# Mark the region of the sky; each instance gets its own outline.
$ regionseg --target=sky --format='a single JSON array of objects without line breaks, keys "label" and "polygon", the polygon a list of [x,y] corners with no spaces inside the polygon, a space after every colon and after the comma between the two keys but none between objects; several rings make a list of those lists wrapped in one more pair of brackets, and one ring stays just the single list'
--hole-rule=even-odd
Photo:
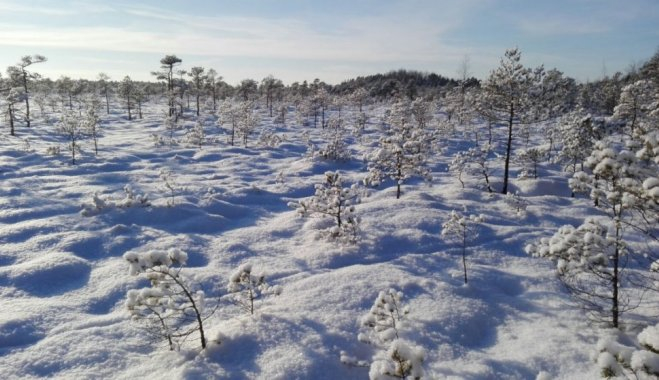
[{"label": "sky", "polygon": [[287,83],[318,78],[328,83],[338,83],[346,79],[404,68],[455,77],[466,60],[471,75],[483,80],[496,67],[507,48],[520,47],[525,65],[533,67],[544,64],[546,68],[556,68],[581,81],[593,80],[622,71],[651,57],[659,48],[659,0],[333,0],[202,0],[114,1],[86,0],[31,1],[0,0],[0,71],[18,62],[21,56],[41,53],[49,60],[33,66],[34,71],[53,79],[64,77],[95,79],[101,71],[118,81],[128,74],[133,80],[155,80],[150,73],[159,69],[159,59],[173,53],[183,60],[182,69],[198,66],[215,69],[230,85],[246,78],[261,79],[271,74]]}]

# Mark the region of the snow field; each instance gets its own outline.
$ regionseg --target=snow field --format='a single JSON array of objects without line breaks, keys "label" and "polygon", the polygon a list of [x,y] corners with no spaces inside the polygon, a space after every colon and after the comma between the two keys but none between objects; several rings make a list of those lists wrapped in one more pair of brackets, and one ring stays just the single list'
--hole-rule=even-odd
[{"label": "snow field", "polygon": [[[401,200],[395,200],[395,186],[389,181],[375,189],[367,189],[355,212],[360,218],[361,240],[355,245],[340,245],[318,237],[318,230],[331,226],[332,220],[317,217],[301,218],[286,203],[313,195],[314,185],[323,181],[325,171],[338,169],[346,186],[364,179],[366,164],[361,160],[377,141],[377,124],[368,125],[363,145],[351,138],[352,161],[338,162],[306,159],[302,129],[320,144],[322,130],[292,125],[275,129],[286,140],[276,148],[257,147],[255,136],[246,147],[226,145],[224,133],[207,124],[206,133],[221,140],[198,149],[181,145],[154,147],[150,134],[161,133],[161,113],[154,109],[141,120],[127,122],[117,109],[102,124],[99,157],[94,157],[86,140],[77,165],[71,167],[64,148],[61,156],[46,156],[45,148],[58,142],[51,125],[40,123],[0,142],[0,244],[0,372],[3,378],[116,378],[367,379],[369,369],[341,364],[340,352],[370,362],[375,350],[357,339],[361,317],[368,312],[379,291],[393,288],[402,291],[410,312],[399,327],[404,338],[425,350],[424,371],[429,379],[533,379],[541,373],[555,379],[597,379],[598,371],[590,357],[598,335],[560,286],[551,263],[526,256],[523,249],[529,242],[552,234],[562,224],[576,224],[595,212],[586,199],[570,198],[565,175],[549,166],[539,180],[514,180],[510,187],[530,202],[525,214],[519,218],[506,204],[503,195],[476,189],[476,179],[468,179],[465,190],[446,169],[452,152],[466,144],[458,138],[439,142],[443,149],[431,159],[433,182],[430,188],[417,178],[403,184]],[[191,338],[179,352],[169,352],[165,343],[151,343],[125,309],[126,291],[147,286],[146,280],[128,275],[128,264],[121,256],[127,252],[163,251],[178,247],[190,256],[182,272],[206,292],[207,303],[222,305],[206,323],[210,348],[199,354],[196,338]],[[268,284],[282,286],[283,293],[257,302],[255,316],[247,316],[226,300],[226,284],[234,270],[244,262],[265,273]],[[452,210],[485,216],[466,250],[470,284],[463,285],[460,246],[440,239],[440,227]],[[150,207],[107,207],[85,217],[81,205],[90,203],[95,192],[104,200],[123,200],[125,184],[149,198]],[[169,169],[175,191],[172,199],[159,173]],[[30,136],[31,152],[21,151],[23,137]],[[494,172],[493,186],[500,189],[499,172]],[[375,117],[383,110],[371,109]]]}]

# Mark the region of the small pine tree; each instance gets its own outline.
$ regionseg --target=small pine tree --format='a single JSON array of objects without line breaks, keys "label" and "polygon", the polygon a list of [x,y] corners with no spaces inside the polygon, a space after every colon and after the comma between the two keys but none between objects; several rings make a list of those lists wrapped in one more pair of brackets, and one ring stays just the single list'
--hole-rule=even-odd
[{"label": "small pine tree", "polygon": [[625,310],[628,303],[627,296],[622,293],[623,277],[621,261],[626,252],[622,243],[610,235],[607,227],[594,219],[587,219],[585,223],[576,228],[569,225],[563,226],[550,238],[543,238],[536,244],[531,244],[526,247],[526,252],[536,257],[542,257],[551,259],[556,262],[558,277],[575,298],[580,301],[582,305],[592,318],[598,321],[604,321],[616,328],[619,326],[619,316]]},{"label": "small pine tree", "polygon": [[76,163],[76,153],[80,152],[79,140],[83,137],[84,122],[77,112],[68,110],[64,112],[58,125],[58,130],[68,139],[68,148],[71,153],[71,162],[74,166]]},{"label": "small pine tree", "polygon": [[233,301],[246,313],[253,315],[255,310],[254,301],[262,297],[269,295],[277,295],[281,294],[281,287],[277,286],[271,287],[265,281],[265,275],[260,273],[253,273],[251,264],[241,264],[238,268],[231,276],[227,288],[229,293],[233,294]]},{"label": "small pine tree", "polygon": [[189,129],[186,135],[186,138],[189,144],[196,146],[200,149],[202,149],[203,144],[206,139],[206,137],[204,129],[203,118],[199,117],[197,120],[193,128]]},{"label": "small pine tree", "polygon": [[490,169],[488,163],[488,157],[490,153],[490,145],[485,145],[481,147],[473,147],[465,151],[461,151],[455,154],[449,166],[449,171],[455,174],[463,189],[465,186],[463,175],[466,174],[480,176],[483,178],[485,188],[490,192],[493,192],[489,181],[490,175]]},{"label": "small pine tree", "polygon": [[358,338],[361,342],[378,345],[382,345],[399,338],[399,334],[400,324],[404,316],[409,313],[409,308],[402,306],[401,301],[404,293],[390,288],[387,292],[383,291],[379,292],[374,304],[366,315],[361,319],[361,324],[365,331],[359,334]]},{"label": "small pine tree", "polygon": [[151,287],[138,290],[130,290],[127,295],[126,306],[135,320],[141,320],[147,323],[147,331],[168,341],[170,351],[178,348],[181,342],[193,334],[198,333],[202,350],[206,348],[207,341],[205,337],[204,322],[209,316],[205,311],[205,303],[204,292],[200,290],[195,292],[190,282],[181,273],[181,268],[186,262],[188,257],[186,253],[178,249],[172,248],[166,252],[158,251],[152,251],[140,254],[132,252],[125,253],[123,257],[129,264],[129,274],[136,276],[142,274],[150,281]]},{"label": "small pine tree", "polygon": [[324,131],[327,141],[326,145],[319,149],[318,154],[321,157],[328,160],[336,160],[338,161],[350,159],[350,153],[346,146],[345,138],[346,132],[342,124],[342,120],[333,116],[327,119],[327,127]]},{"label": "small pine tree", "polygon": [[548,150],[543,147],[530,147],[532,148],[521,149],[517,150],[515,157],[518,163],[522,166],[522,170],[518,174],[518,178],[529,178],[538,179],[538,165],[545,160],[547,156]]},{"label": "small pine tree", "polygon": [[396,198],[399,199],[401,194],[401,185],[408,179],[415,176],[421,177],[429,183],[433,180],[426,162],[431,151],[430,143],[433,139],[425,129],[417,127],[412,121],[412,111],[408,102],[399,101],[392,106],[386,117],[387,125],[386,135],[380,139],[379,149],[369,157],[369,173],[364,182],[369,185],[378,186],[384,178],[390,178],[394,180],[397,187]]},{"label": "small pine tree", "polygon": [[298,202],[290,202],[289,206],[295,208],[300,216],[307,216],[315,214],[319,214],[332,217],[336,223],[333,227],[326,231],[328,237],[341,240],[348,243],[356,243],[358,235],[358,226],[359,220],[355,214],[355,205],[360,203],[360,194],[356,185],[347,188],[343,187],[339,172],[325,172],[326,183],[315,185],[316,190],[315,194],[310,200],[302,200]]},{"label": "small pine tree", "polygon": [[369,380],[385,380],[400,379],[419,380],[423,378],[424,373],[422,364],[425,359],[425,353],[423,349],[402,340],[396,339],[391,344],[387,351],[380,351],[374,358],[369,371]]},{"label": "small pine tree", "polygon": [[462,260],[464,272],[464,282],[466,285],[468,281],[466,261],[466,252],[469,239],[472,239],[477,232],[476,226],[484,221],[484,216],[468,215],[463,215],[453,210],[449,215],[448,220],[442,224],[442,229],[441,234],[442,238],[458,240],[461,244],[462,250]]}]

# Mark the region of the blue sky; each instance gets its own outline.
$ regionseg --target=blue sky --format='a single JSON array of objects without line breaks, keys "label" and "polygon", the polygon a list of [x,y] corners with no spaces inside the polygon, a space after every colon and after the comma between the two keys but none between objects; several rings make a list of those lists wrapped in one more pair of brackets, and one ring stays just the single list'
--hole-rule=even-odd
[{"label": "blue sky", "polygon": [[175,54],[183,59],[183,69],[195,66],[212,67],[232,85],[245,78],[260,79],[271,74],[287,83],[317,78],[333,84],[352,77],[402,68],[436,72],[446,76],[456,76],[462,60],[469,56],[471,74],[482,79],[497,65],[506,48],[517,46],[521,48],[524,62],[530,66],[555,67],[582,81],[600,78],[603,74],[626,70],[630,65],[648,58],[659,48],[659,0],[458,0],[452,1],[434,0],[337,0],[327,1],[313,0],[127,1],[109,2],[88,0],[28,1],[0,0],[0,68],[14,64],[23,55],[40,53],[50,60],[33,68],[53,80],[62,75],[78,78],[95,78],[100,71],[117,80],[128,74],[134,79],[149,80],[164,54]]}]

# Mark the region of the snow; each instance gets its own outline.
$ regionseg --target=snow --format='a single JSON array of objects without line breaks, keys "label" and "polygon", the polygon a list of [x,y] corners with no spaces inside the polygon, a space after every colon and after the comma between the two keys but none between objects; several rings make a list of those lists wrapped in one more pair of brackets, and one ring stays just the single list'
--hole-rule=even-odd
[{"label": "snow", "polygon": [[[37,119],[32,129],[17,127],[17,138],[5,136],[0,143],[0,341],[0,372],[3,378],[139,378],[366,379],[374,355],[383,362],[392,351],[378,351],[359,340],[360,322],[382,290],[397,289],[409,311],[402,321],[406,341],[395,346],[411,356],[427,378],[508,379],[594,379],[600,375],[596,364],[588,358],[599,335],[556,280],[554,263],[524,254],[525,245],[551,235],[562,225],[576,225],[594,212],[589,198],[571,198],[565,175],[554,165],[538,180],[514,180],[510,185],[527,204],[523,217],[511,209],[505,196],[477,189],[467,180],[465,190],[445,168],[463,143],[456,139],[441,141],[447,152],[427,157],[433,180],[432,187],[413,177],[402,182],[402,197],[397,201],[395,183],[384,179],[378,188],[365,190],[354,213],[360,219],[359,238],[354,244],[340,244],[317,232],[332,226],[331,218],[299,218],[287,204],[310,198],[327,171],[340,172],[345,184],[360,183],[368,173],[360,158],[372,153],[374,146],[348,138],[353,159],[345,161],[313,160],[305,156],[307,144],[303,131],[313,140],[323,141],[321,128],[267,125],[285,138],[279,146],[259,147],[252,135],[247,147],[226,145],[227,135],[207,123],[204,135],[210,140],[200,148],[184,144],[154,146],[151,134],[169,135],[162,125],[162,108],[146,103],[144,120],[127,121],[118,107],[109,116],[100,114],[99,155],[94,157],[90,140],[80,140],[82,151],[73,167],[64,147],[60,156],[45,154],[50,147],[67,143],[54,133],[55,127]],[[181,272],[204,296],[205,311],[220,307],[206,322],[209,347],[201,353],[196,339],[189,339],[178,352],[170,352],[165,342],[152,342],[131,319],[125,302],[138,296],[134,291],[150,291],[146,278],[130,275],[152,265],[169,265],[174,262],[184,264]],[[246,267],[267,273],[267,285],[276,286],[280,295],[255,300],[255,315],[247,315],[226,299],[226,284]],[[461,247],[440,237],[441,226],[453,210],[465,209],[484,218],[469,245],[469,285],[462,284]],[[383,109],[368,109],[369,121],[363,132],[364,141],[378,141],[377,123]],[[492,186],[499,189],[500,172],[495,171]],[[185,128],[194,128],[195,119],[183,120]],[[184,139],[185,129],[174,131],[175,138]],[[31,152],[21,148],[29,136]]]}]

